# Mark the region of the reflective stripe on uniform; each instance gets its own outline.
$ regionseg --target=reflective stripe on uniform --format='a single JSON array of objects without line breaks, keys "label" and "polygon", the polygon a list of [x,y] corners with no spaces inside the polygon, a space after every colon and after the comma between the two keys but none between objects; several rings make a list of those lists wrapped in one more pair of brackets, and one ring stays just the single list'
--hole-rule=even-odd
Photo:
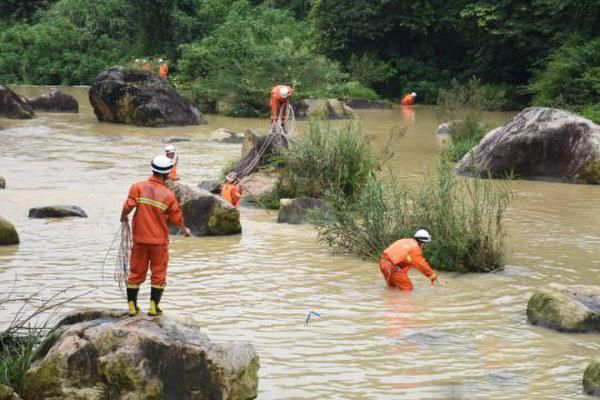
[{"label": "reflective stripe on uniform", "polygon": [[137,198],[137,203],[147,204],[158,208],[162,210],[163,211],[167,210],[168,206],[163,203],[160,202],[152,199],[141,197]]}]

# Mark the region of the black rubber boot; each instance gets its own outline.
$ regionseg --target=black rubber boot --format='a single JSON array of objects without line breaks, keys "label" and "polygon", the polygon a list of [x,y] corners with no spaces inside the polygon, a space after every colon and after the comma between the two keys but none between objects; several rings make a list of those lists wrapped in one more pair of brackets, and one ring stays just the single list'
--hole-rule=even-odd
[{"label": "black rubber boot", "polygon": [[150,310],[148,314],[148,315],[153,316],[157,316],[162,315],[162,311],[159,307],[159,305],[162,295],[164,291],[164,288],[152,286],[151,288],[150,305]]},{"label": "black rubber boot", "polygon": [[130,316],[134,316],[138,314],[139,312],[139,308],[137,304],[137,300],[139,289],[139,285],[133,285],[129,284],[127,288],[127,298],[129,310],[129,314]]}]

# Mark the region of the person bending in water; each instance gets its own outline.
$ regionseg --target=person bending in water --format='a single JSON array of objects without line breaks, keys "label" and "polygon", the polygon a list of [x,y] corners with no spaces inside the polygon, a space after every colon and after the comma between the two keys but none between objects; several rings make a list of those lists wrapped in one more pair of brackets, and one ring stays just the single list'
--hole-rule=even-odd
[{"label": "person bending in water", "polygon": [[418,229],[412,238],[400,239],[385,249],[380,260],[380,270],[388,286],[404,290],[413,290],[413,285],[408,275],[409,268],[416,268],[424,275],[430,279],[432,284],[439,283],[438,276],[432,269],[423,255],[422,249],[431,241],[431,235],[426,229]]}]

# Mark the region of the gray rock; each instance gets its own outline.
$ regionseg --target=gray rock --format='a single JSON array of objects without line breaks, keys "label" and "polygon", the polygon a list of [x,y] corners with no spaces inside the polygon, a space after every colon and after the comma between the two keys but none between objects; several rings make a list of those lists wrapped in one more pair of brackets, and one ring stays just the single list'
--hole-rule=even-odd
[{"label": "gray rock", "polygon": [[171,138],[163,139],[162,142],[166,144],[169,144],[183,142],[190,142],[191,140],[190,138],[186,138],[175,137]]},{"label": "gray rock", "polygon": [[551,284],[548,288],[536,290],[528,302],[527,311],[527,316],[530,323],[543,326],[561,331],[581,332],[592,331],[600,332],[600,286],[570,285]]},{"label": "gray rock", "polygon": [[511,172],[522,178],[553,180],[587,183],[600,183],[600,127],[589,120],[558,109],[536,107],[525,109],[505,125],[490,131],[473,150],[465,155],[455,166],[458,174],[502,177]]},{"label": "gray rock", "polygon": [[76,217],[87,218],[87,215],[83,209],[77,206],[71,205],[56,205],[52,206],[40,207],[30,209],[28,216],[31,218],[53,218]]},{"label": "gray rock", "polygon": [[244,142],[245,138],[242,134],[223,128],[220,128],[210,133],[209,139],[215,141],[222,143],[233,144],[240,144]]},{"label": "gray rock", "polygon": [[299,197],[301,198],[289,199],[280,199],[280,207],[278,217],[278,223],[300,224],[304,222],[309,210],[314,209],[322,209],[324,205],[322,201],[319,199],[307,197]]},{"label": "gray rock", "polygon": [[357,116],[351,107],[350,107],[343,102],[333,99],[305,99],[295,103],[295,116],[298,118],[308,118],[312,117],[324,119],[357,119]]},{"label": "gray rock", "polygon": [[198,184],[198,188],[210,192],[214,194],[220,194],[221,192],[221,182],[217,180],[207,180],[203,181]]},{"label": "gray rock", "polygon": [[5,189],[6,185],[6,181],[4,177],[0,176],[0,189]]},{"label": "gray rock", "polygon": [[278,178],[278,174],[268,174],[264,172],[258,172],[245,177],[240,181],[243,188],[242,193],[242,203],[255,203],[263,196],[271,194],[276,188]]},{"label": "gray rock", "polygon": [[388,101],[382,100],[375,100],[357,99],[353,99],[348,101],[347,105],[353,109],[392,109],[393,107],[392,103]]},{"label": "gray rock", "polygon": [[212,399],[243,400],[257,398],[259,359],[252,344],[245,342],[214,343],[194,324],[177,320],[166,316],[155,318],[141,314],[132,318],[124,312],[97,309],[73,312],[60,322],[57,327],[36,352],[31,367],[25,374],[22,393],[24,399],[63,399],[67,400],[84,399],[98,400],[105,399],[148,399],[189,400]]},{"label": "gray rock", "polygon": [[[192,232],[195,236],[214,235],[228,235],[241,233],[241,227],[239,210],[231,205],[220,197],[202,189],[196,190],[179,182],[167,181],[166,184],[174,193],[181,207],[186,225]],[[171,233],[177,233],[177,228],[172,226]]]},{"label": "gray rock", "polygon": [[6,86],[0,84],[0,116],[1,116],[13,119],[30,119],[34,117],[34,111],[25,98],[17,94]]},{"label": "gray rock", "polygon": [[170,85],[168,81],[151,72],[120,67],[112,67],[99,75],[89,91],[89,98],[97,118],[101,121],[132,124],[144,126],[199,125],[205,123],[199,110],[187,99],[182,96]]},{"label": "gray rock", "polygon": [[0,245],[10,245],[19,244],[19,237],[17,232],[14,226],[8,221],[0,217]]},{"label": "gray rock", "polygon": [[591,395],[600,396],[600,361],[594,361],[587,367],[584,373],[583,381],[583,385],[585,393]]},{"label": "gray rock", "polygon": [[439,124],[437,129],[436,132],[437,135],[450,135],[452,127],[456,121],[450,121]]},{"label": "gray rock", "polygon": [[46,94],[29,100],[29,103],[34,110],[53,112],[67,112],[78,113],[79,109],[79,105],[77,101],[73,96],[66,94],[55,88],[53,88]]}]

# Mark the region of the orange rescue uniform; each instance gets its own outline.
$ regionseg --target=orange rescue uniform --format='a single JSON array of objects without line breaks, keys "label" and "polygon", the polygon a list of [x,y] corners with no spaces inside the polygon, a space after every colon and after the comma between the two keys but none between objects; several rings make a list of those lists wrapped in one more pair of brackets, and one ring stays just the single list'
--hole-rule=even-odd
[{"label": "orange rescue uniform", "polygon": [[397,241],[384,250],[380,263],[380,270],[389,287],[395,287],[402,290],[413,290],[413,285],[408,276],[408,272],[410,268],[416,268],[433,282],[437,278],[437,274],[433,271],[424,257],[421,249],[418,243],[415,239],[402,239]]},{"label": "orange rescue uniform", "polygon": [[415,99],[411,94],[407,94],[402,98],[401,103],[403,105],[412,105],[415,103]]},{"label": "orange rescue uniform", "polygon": [[174,181],[179,180],[179,177],[178,177],[176,168],[178,163],[178,156],[175,156],[174,160],[173,158],[173,166],[167,178],[168,179]]},{"label": "orange rescue uniform", "polygon": [[169,237],[168,222],[181,227],[184,223],[182,213],[173,192],[166,187],[160,178],[152,176],[147,180],[135,183],[130,188],[128,197],[123,207],[123,212],[127,214],[136,207],[132,229],[133,239],[128,280],[128,284],[138,285],[145,281],[149,266],[151,271],[151,282],[153,286],[165,287],[166,283],[167,266],[169,257],[168,246]]},{"label": "orange rescue uniform", "polygon": [[[292,87],[285,85],[276,85],[271,91],[270,103],[271,113],[271,122],[273,123],[277,121],[278,119],[280,109],[283,105],[282,114],[282,124],[284,127],[286,122],[287,116],[287,112],[288,100],[292,93]],[[285,99],[280,96],[280,88],[287,87],[289,91],[289,95]]]},{"label": "orange rescue uniform", "polygon": [[235,207],[240,207],[241,192],[241,188],[237,185],[229,183],[224,183],[222,186],[221,197]]},{"label": "orange rescue uniform", "polygon": [[167,79],[169,73],[169,69],[168,64],[164,63],[163,63],[161,65],[160,63],[159,73],[160,77]]}]

